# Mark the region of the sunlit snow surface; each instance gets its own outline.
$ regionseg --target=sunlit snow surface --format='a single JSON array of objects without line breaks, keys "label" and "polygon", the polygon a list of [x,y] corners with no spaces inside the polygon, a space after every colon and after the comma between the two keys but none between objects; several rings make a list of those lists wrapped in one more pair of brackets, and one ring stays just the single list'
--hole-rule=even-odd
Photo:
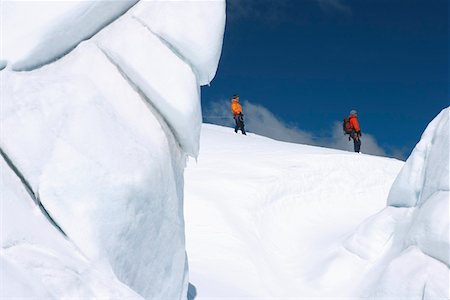
[{"label": "sunlit snow surface", "polygon": [[[396,207],[386,205],[391,186],[404,163],[398,160],[280,142],[254,135],[243,136],[228,128],[205,124],[202,130],[199,162],[190,161],[186,170],[185,209],[187,246],[190,268],[190,281],[195,285],[199,299],[222,298],[306,299],[317,298],[423,299],[448,299],[449,266],[429,256],[427,248],[448,256],[448,196],[442,197],[439,203],[429,201],[427,210],[434,212],[435,219],[430,218],[428,213],[419,213],[426,208],[415,209],[401,203]],[[426,148],[440,157],[444,165],[428,165],[434,159],[430,156],[420,162],[421,168],[441,172],[446,178],[430,177],[428,181],[448,182],[448,127],[448,110],[438,117],[430,126],[423,138]],[[416,149],[398,178],[407,177],[412,162],[423,156],[423,152]],[[401,184],[402,179],[397,179],[391,191],[389,203]]]},{"label": "sunlit snow surface", "polygon": [[[200,131],[199,85],[206,84],[214,77],[220,55],[225,17],[225,1],[156,1],[149,1],[18,2],[2,1],[1,105],[1,173],[0,298],[36,298],[177,299],[186,297],[188,279],[183,220],[183,171],[187,154],[197,156]],[[449,276],[449,194],[449,113],[447,109],[432,122],[397,178],[403,163],[397,160],[279,142],[253,135],[237,135],[228,128],[204,125],[199,163],[190,160],[186,186],[187,247],[190,269],[190,281],[195,285],[199,298],[315,298],[448,299]],[[49,214],[44,213],[35,203],[42,203]]]},{"label": "sunlit snow surface", "polygon": [[[148,299],[184,299],[187,293],[188,271],[185,250],[183,207],[183,173],[187,155],[197,156],[201,122],[199,85],[209,82],[214,76],[221,50],[225,17],[225,1],[169,1],[138,2],[134,1],[16,2],[2,2],[3,33],[10,29],[0,65],[1,86],[1,208],[0,298],[9,299],[14,297],[47,299],[78,298],[128,299],[144,297]],[[179,25],[180,19],[191,24],[185,27]],[[194,48],[201,61],[191,55]],[[151,22],[147,22],[148,15],[155,15]],[[47,213],[35,205],[40,202]]]}]

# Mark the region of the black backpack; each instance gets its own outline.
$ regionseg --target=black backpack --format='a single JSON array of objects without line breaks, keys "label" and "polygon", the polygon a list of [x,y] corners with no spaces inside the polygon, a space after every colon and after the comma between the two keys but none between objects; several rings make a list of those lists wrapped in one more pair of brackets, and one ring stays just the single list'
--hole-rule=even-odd
[{"label": "black backpack", "polygon": [[343,123],[343,130],[345,134],[351,134],[353,130],[353,127],[351,123],[350,124],[350,119],[347,117],[348,118],[344,118]]}]

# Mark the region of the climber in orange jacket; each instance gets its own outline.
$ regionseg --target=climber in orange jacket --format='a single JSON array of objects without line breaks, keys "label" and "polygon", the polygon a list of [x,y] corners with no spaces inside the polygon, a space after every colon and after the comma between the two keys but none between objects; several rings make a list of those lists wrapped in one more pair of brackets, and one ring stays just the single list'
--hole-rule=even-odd
[{"label": "climber in orange jacket", "polygon": [[356,110],[352,110],[348,118],[351,125],[352,129],[350,136],[353,140],[354,144],[354,151],[359,153],[360,151],[361,146],[361,142],[360,138],[362,134],[361,135],[361,131],[357,117],[357,112]]},{"label": "climber in orange jacket", "polygon": [[243,135],[247,135],[246,134],[244,127],[244,120],[242,111],[242,107],[239,103],[239,95],[234,95],[232,99],[231,108],[235,122],[235,133],[237,133],[239,129],[240,129]]}]

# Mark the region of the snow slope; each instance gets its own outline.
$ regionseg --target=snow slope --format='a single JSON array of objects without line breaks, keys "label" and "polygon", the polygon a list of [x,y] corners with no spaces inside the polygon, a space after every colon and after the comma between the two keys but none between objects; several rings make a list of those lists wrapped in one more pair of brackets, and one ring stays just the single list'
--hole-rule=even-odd
[{"label": "snow slope", "polygon": [[[8,65],[0,72],[1,88],[1,206],[0,298],[24,297],[35,298],[110,298],[182,299],[186,297],[188,285],[188,269],[185,250],[183,207],[183,174],[187,155],[197,156],[201,122],[199,85],[207,83],[213,78],[221,50],[225,17],[225,2],[220,0],[201,3],[195,1],[171,2],[165,6],[133,1],[93,2],[37,2],[26,6],[21,2],[7,2],[0,12],[11,29],[16,23],[15,43],[2,45]],[[189,27],[179,26],[178,20],[187,20],[193,24]],[[30,40],[20,40],[26,36],[18,34],[20,27],[30,36]],[[145,15],[160,15],[147,24]],[[32,9],[36,16],[22,24]],[[204,61],[191,56],[194,48]],[[16,72],[21,69],[33,71]]]},{"label": "snow slope", "polygon": [[[279,142],[252,134],[248,136],[236,135],[232,129],[208,124],[203,125],[199,162],[190,161],[186,170],[185,203],[186,231],[191,283],[196,286],[199,299],[223,298],[280,299],[340,298],[403,299],[448,299],[449,264],[432,258],[429,251],[448,257],[448,109],[432,123],[406,165],[398,160],[308,146]],[[432,171],[440,176],[424,176],[428,182],[442,182],[438,189],[447,190],[438,201],[428,200],[428,207],[416,208],[405,205],[409,189],[423,190],[422,182],[413,174],[425,174]],[[444,165],[428,164],[439,157]],[[420,173],[415,169],[428,170]],[[411,187],[404,182],[413,182]],[[424,155],[424,151],[434,155]]]},{"label": "snow slope", "polygon": [[190,281],[196,286],[200,299],[221,297],[238,298],[340,297],[352,296],[352,286],[358,283],[364,270],[364,262],[344,248],[342,244],[366,218],[385,207],[389,189],[403,164],[397,160],[310,146],[280,142],[252,134],[245,136],[235,133],[229,128],[203,124],[199,162],[190,161],[185,173],[185,212],[188,256],[190,265]]}]

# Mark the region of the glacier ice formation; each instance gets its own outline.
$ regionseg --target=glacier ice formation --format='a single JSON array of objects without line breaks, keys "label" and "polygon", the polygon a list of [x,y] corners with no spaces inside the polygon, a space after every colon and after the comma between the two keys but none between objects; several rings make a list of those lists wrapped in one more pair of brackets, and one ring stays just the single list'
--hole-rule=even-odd
[{"label": "glacier ice formation", "polygon": [[225,0],[203,2],[193,1],[35,2],[6,2],[2,13],[11,43],[5,43],[2,59],[8,64],[1,72],[1,197],[1,266],[0,275],[2,279],[1,298],[22,297],[47,298],[111,298],[182,299],[186,297],[188,285],[183,212],[183,172],[188,155],[197,157],[201,122],[199,86],[209,83],[215,75],[221,50],[225,20]]}]

